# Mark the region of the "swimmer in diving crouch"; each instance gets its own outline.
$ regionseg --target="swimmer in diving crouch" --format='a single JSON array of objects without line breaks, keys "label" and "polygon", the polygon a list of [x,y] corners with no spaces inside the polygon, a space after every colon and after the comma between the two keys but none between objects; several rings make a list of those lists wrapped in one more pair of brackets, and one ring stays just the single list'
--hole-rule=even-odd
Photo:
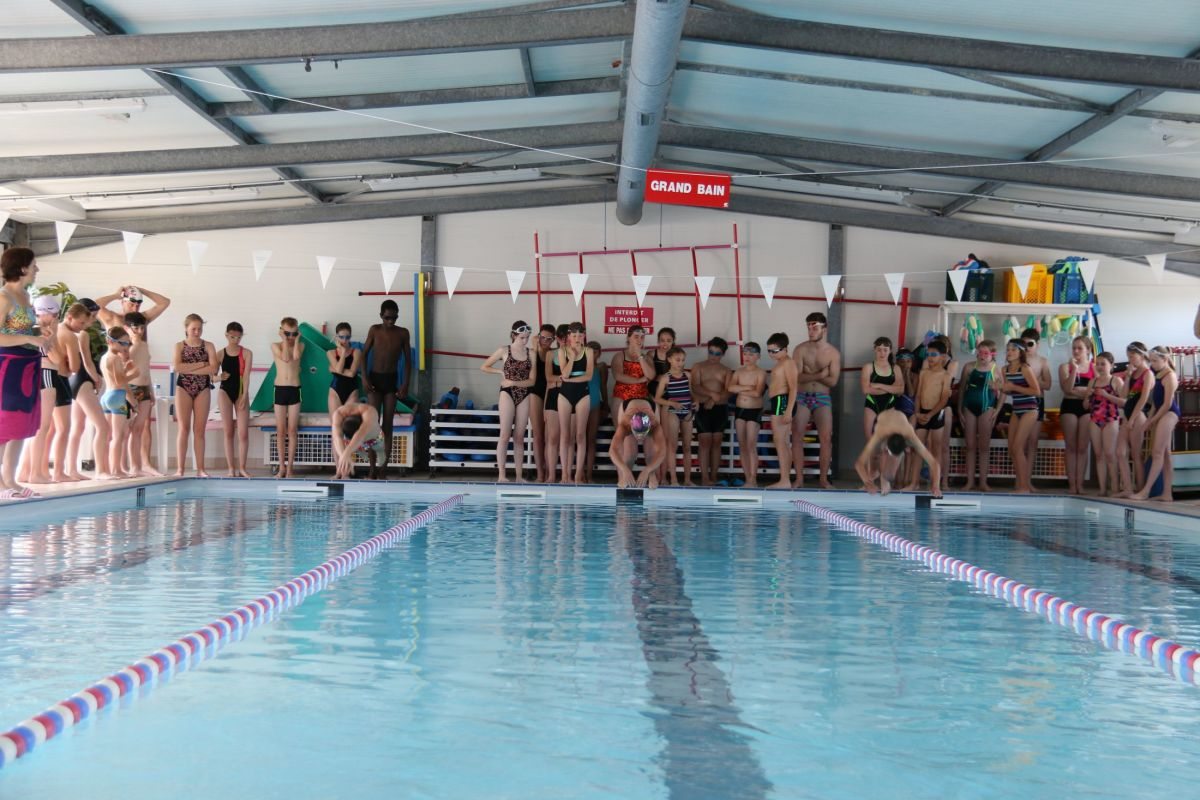
[{"label": "swimmer in diving crouch", "polygon": [[[896,409],[888,409],[878,414],[874,431],[856,462],[855,467],[868,493],[874,494],[878,491],[885,496],[890,492],[900,460],[906,449],[911,448],[929,466],[931,494],[940,499],[940,467],[938,461],[920,440],[906,416]],[[880,484],[877,490],[871,468],[872,457],[877,449],[882,449],[878,476]]]}]

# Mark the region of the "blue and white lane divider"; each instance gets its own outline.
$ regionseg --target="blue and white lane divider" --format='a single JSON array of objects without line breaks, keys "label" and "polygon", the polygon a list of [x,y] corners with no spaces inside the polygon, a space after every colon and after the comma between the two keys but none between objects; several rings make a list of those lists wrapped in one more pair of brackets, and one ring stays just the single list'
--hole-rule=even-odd
[{"label": "blue and white lane divider", "polygon": [[0,734],[0,768],[4,767],[65,730],[141,687],[152,688],[156,677],[169,675],[213,656],[229,641],[239,639],[247,632],[285,609],[296,606],[334,581],[373,559],[386,548],[406,539],[429,522],[461,503],[465,495],[457,494],[348,550],[193,632],[186,635]]},{"label": "blue and white lane divider", "polygon": [[794,500],[797,508],[908,559],[920,563],[933,572],[943,574],[970,585],[1019,609],[1035,614],[1113,650],[1137,656],[1184,682],[1195,684],[1200,653],[1196,650],[1046,592],[984,569],[837,512],[804,500]]}]

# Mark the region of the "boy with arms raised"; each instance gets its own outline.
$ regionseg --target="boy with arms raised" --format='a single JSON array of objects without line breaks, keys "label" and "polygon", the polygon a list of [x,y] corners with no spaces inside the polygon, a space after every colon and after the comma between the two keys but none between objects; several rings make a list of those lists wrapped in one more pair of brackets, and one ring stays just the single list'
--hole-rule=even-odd
[{"label": "boy with arms raised", "polygon": [[[789,340],[786,333],[780,332],[771,335],[767,342],[767,355],[775,362],[770,374],[767,411],[771,419],[773,440],[779,464],[780,480],[766,488],[791,489],[792,485],[790,474],[794,449],[793,436],[793,419],[797,406],[798,382],[799,371],[796,363],[788,354]],[[801,458],[796,463],[796,469],[802,485],[803,458],[801,446]]]},{"label": "boy with arms raised", "polygon": [[294,462],[296,453],[299,416],[301,408],[300,365],[305,346],[299,337],[298,323],[295,318],[286,317],[281,321],[280,341],[271,345],[276,370],[274,405],[277,433],[277,446],[280,463],[279,478],[290,478],[294,476]]}]

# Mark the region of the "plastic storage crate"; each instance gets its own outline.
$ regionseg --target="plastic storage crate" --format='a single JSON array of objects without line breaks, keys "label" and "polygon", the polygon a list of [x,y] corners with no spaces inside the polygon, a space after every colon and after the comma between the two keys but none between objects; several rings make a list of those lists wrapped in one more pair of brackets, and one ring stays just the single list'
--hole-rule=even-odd
[{"label": "plastic storage crate", "polygon": [[1045,264],[1034,264],[1032,273],[1024,295],[1021,294],[1017,281],[1011,269],[1007,271],[1005,275],[1004,296],[1003,301],[1009,303],[1033,303],[1048,304],[1054,302],[1054,280]]}]

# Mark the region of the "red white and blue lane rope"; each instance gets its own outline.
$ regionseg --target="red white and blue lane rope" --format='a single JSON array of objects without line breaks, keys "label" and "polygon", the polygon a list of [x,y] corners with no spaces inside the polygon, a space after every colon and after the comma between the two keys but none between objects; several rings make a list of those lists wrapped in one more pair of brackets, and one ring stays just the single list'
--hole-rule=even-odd
[{"label": "red white and blue lane rope", "polygon": [[1026,612],[1038,615],[1079,635],[1102,644],[1107,648],[1139,657],[1186,683],[1196,684],[1196,671],[1200,664],[1200,652],[1096,611],[958,559],[808,501],[794,500],[794,504],[801,510],[910,560],[920,563],[933,572],[947,575]]},{"label": "red white and blue lane rope", "polygon": [[141,687],[152,688],[156,677],[165,676],[213,656],[226,644],[287,608],[296,606],[334,581],[373,559],[386,548],[406,539],[429,522],[461,503],[465,495],[457,494],[344,552],[210,623],[190,633],[0,734],[0,768],[10,764],[43,743]]}]

